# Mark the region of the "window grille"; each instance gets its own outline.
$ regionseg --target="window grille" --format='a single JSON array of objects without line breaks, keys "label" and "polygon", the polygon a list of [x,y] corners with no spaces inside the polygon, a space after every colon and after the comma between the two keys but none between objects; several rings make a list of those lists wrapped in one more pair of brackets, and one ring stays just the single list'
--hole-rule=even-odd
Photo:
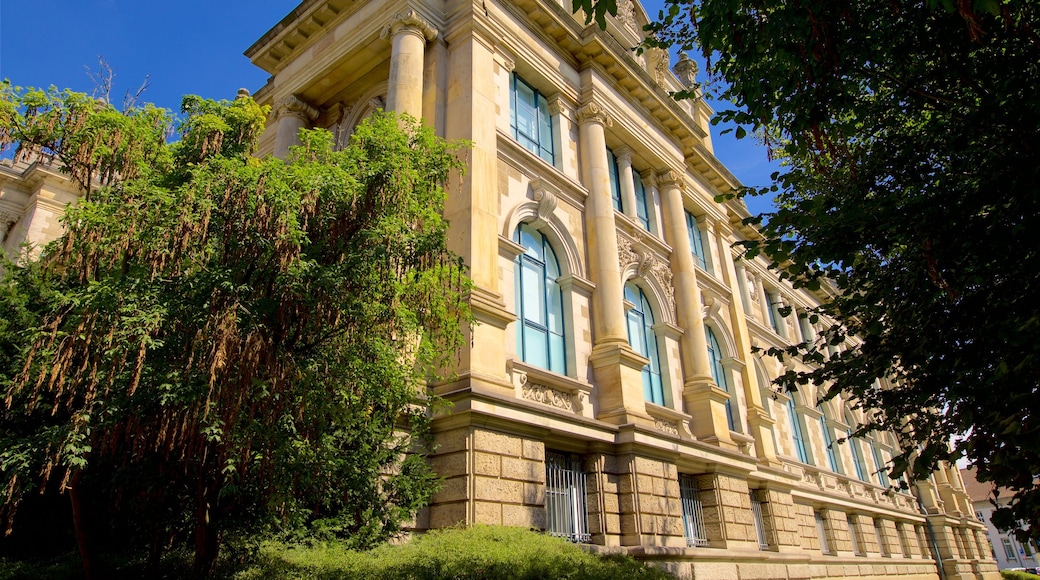
[{"label": "window grille", "polygon": [[555,452],[546,452],[546,509],[549,535],[567,539],[573,542],[588,542],[592,539],[588,527],[588,516],[586,494],[586,475],[582,469],[580,459],[566,454]]},{"label": "window grille", "polygon": [[695,478],[691,475],[681,474],[679,478],[684,528],[688,547],[701,547],[709,545],[704,521],[702,504]]},{"label": "window grille", "polygon": [[751,490],[750,495],[751,505],[758,544],[760,550],[769,550],[769,545],[766,534],[762,508],[764,502],[762,498],[764,492],[757,490]]},{"label": "window grille", "polygon": [[821,551],[823,554],[827,555],[831,554],[830,547],[827,538],[826,527],[826,523],[822,514],[818,511],[814,511],[814,513]]}]

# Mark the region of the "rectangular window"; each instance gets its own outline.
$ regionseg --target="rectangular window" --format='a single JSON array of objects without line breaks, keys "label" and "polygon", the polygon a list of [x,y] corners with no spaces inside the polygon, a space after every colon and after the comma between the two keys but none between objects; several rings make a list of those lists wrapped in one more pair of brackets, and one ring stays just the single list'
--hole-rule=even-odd
[{"label": "rectangular window", "polygon": [[707,257],[703,240],[703,233],[699,226],[695,217],[690,212],[685,212],[688,233],[691,249],[697,264],[702,269],[710,272],[708,266]]},{"label": "rectangular window", "polygon": [[586,494],[586,475],[582,468],[580,458],[558,452],[546,451],[546,511],[548,531],[550,535],[567,539],[574,542],[588,542],[592,539],[588,529],[588,518]]},{"label": "rectangular window", "polygon": [[822,554],[830,556],[831,552],[827,537],[827,525],[822,513],[818,511],[814,511],[814,516],[816,524],[819,541]]},{"label": "rectangular window", "polygon": [[699,494],[699,490],[694,476],[686,474],[680,474],[679,478],[683,520],[686,540],[689,547],[707,546],[708,542],[704,520],[702,505]]},{"label": "rectangular window", "polygon": [[848,531],[854,555],[859,556],[863,556],[856,532],[856,527],[854,521],[855,516],[849,515],[847,518]]},{"label": "rectangular window", "polygon": [[608,148],[607,150],[608,162],[609,185],[610,185],[613,208],[620,213],[623,209],[620,185],[619,171],[616,157],[613,152]]},{"label": "rectangular window", "polygon": [[640,222],[647,231],[651,231],[650,215],[645,187],[638,172],[633,171],[633,176],[636,204],[637,216]]},{"label": "rectangular window", "polygon": [[545,98],[513,72],[512,79],[511,102],[511,128],[513,132],[514,139],[529,150],[538,155],[550,164],[554,164],[554,158],[552,128],[552,121]]},{"label": "rectangular window", "polygon": [[757,539],[760,550],[769,550],[769,543],[766,534],[765,525],[763,515],[763,497],[765,492],[762,490],[750,490],[750,499]]},{"label": "rectangular window", "polygon": [[984,516],[983,516],[982,512],[978,512],[978,510],[975,514],[976,518],[981,522],[985,522]]},{"label": "rectangular window", "polygon": [[771,327],[777,334],[782,334],[778,309],[780,299],[778,295],[773,294],[766,290],[764,290],[765,303],[767,308],[768,320]]},{"label": "rectangular window", "polygon": [[1002,538],[1002,541],[1005,553],[1006,559],[1011,560],[1017,560],[1017,555],[1014,548],[1013,544],[1009,538]]},{"label": "rectangular window", "polygon": [[884,542],[884,536],[882,530],[882,525],[881,520],[874,518],[874,529],[880,555],[884,557],[890,556],[889,555]]}]

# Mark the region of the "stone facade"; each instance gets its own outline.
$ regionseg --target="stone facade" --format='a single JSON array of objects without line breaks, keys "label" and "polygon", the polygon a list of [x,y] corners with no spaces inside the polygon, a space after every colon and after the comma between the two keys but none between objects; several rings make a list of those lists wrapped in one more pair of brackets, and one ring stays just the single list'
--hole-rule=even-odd
[{"label": "stone facade", "polygon": [[[917,488],[919,498],[889,488],[878,469],[898,450],[889,434],[839,444],[858,419],[841,399],[819,405],[811,387],[792,395],[772,392],[769,380],[788,369],[754,350],[816,339],[818,330],[802,314],[827,297],[796,290],[771,274],[764,260],[737,260],[733,243],[759,235],[741,223],[748,211],[739,200],[713,201],[740,184],[712,154],[708,107],[700,98],[676,103],[668,94],[691,86],[697,70],[682,59],[671,74],[666,51],[632,52],[647,21],[642,6],[627,2],[604,32],[554,0],[411,0],[305,0],[245,53],[272,77],[254,96],[273,110],[260,152],[283,155],[303,127],[327,127],[343,144],[364,117],[380,107],[421,118],[443,137],[470,141],[466,176],[452,181],[445,207],[451,248],[466,260],[475,285],[469,299],[476,319],[453,381],[433,387],[454,406],[435,420],[436,450],[430,460],[445,484],[415,524],[417,530],[480,522],[534,528],[657,563],[684,578],[939,578],[996,578],[996,570],[959,479],[944,468]],[[55,215],[76,193],[55,189],[50,169],[40,164],[0,168],[0,206],[6,250],[56,237]]]}]

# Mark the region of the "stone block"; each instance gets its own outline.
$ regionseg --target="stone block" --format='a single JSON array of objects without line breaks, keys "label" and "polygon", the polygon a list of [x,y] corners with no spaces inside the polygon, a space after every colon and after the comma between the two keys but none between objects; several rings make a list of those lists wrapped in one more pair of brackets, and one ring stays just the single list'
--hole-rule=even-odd
[{"label": "stone block", "polygon": [[606,533],[611,534],[620,534],[621,530],[621,516],[614,514],[605,514],[603,518]]},{"label": "stone block", "polygon": [[641,494],[650,494],[654,493],[654,478],[640,474],[635,475],[637,486],[637,491]]},{"label": "stone block", "polygon": [[707,563],[701,563],[695,562],[691,564],[692,570],[692,578],[695,580],[739,580],[738,569],[736,564],[715,562]]},{"label": "stone block", "polygon": [[436,453],[440,454],[445,454],[469,449],[469,428],[460,428],[438,433],[435,436]]},{"label": "stone block", "polygon": [[680,487],[677,479],[673,478],[666,478],[662,480],[664,488],[662,494],[668,497],[676,498],[680,498]]},{"label": "stone block", "polygon": [[459,501],[464,500],[468,498],[468,478],[464,476],[460,477],[450,478],[444,480],[440,490],[432,497],[432,503],[441,503]]},{"label": "stone block", "polygon": [[543,443],[539,441],[524,439],[522,442],[522,456],[526,459],[532,460],[540,462],[544,462],[545,458],[545,448]]},{"label": "stone block", "polygon": [[637,505],[636,504],[637,500],[635,494],[619,494],[619,505],[621,513],[635,513]]},{"label": "stone block", "polygon": [[477,500],[484,500],[508,503],[515,503],[519,504],[524,503],[524,486],[523,482],[485,477],[478,476],[474,483],[474,495]]},{"label": "stone block", "polygon": [[474,474],[497,477],[501,475],[501,459],[499,455],[481,452],[474,452]]},{"label": "stone block", "polygon": [[502,525],[502,504],[491,502],[486,502],[476,501],[474,508],[474,523],[493,525]]},{"label": "stone block", "polygon": [[618,513],[620,509],[620,504],[619,499],[617,495],[608,493],[609,494],[604,494],[604,508],[606,512],[611,513]]},{"label": "stone block", "polygon": [[461,523],[465,523],[467,518],[466,511],[467,506],[466,503],[454,503],[450,504],[440,504],[431,506],[430,511],[430,526],[433,528],[439,528],[450,527]]},{"label": "stone block", "polygon": [[524,483],[523,486],[524,494],[523,503],[530,505],[539,505],[544,506],[545,502],[545,485],[534,483]]},{"label": "stone block", "polygon": [[642,534],[655,534],[659,533],[659,529],[657,519],[654,515],[644,513],[639,515],[639,520],[641,527]]},{"label": "stone block", "polygon": [[[545,468],[543,463],[531,460],[519,459],[507,457],[501,458],[501,474],[503,478],[513,479],[531,482],[545,483]],[[591,478],[590,484],[594,482],[597,478]]]},{"label": "stone block", "polygon": [[794,564],[787,566],[787,572],[789,580],[805,580],[813,578],[811,565],[806,564]]},{"label": "stone block", "polygon": [[514,456],[519,457],[522,452],[522,440],[520,437],[492,431],[482,430],[473,430],[473,445],[476,450],[492,452],[497,454]]},{"label": "stone block", "polygon": [[459,452],[437,455],[430,458],[431,467],[438,476],[445,477],[449,477],[466,473],[467,467],[467,451],[459,451]]},{"label": "stone block", "polygon": [[544,529],[546,525],[546,513],[544,508],[531,506],[521,506],[505,504],[501,506],[502,516],[502,524],[506,526],[523,527],[527,528]]},{"label": "stone block", "polygon": [[640,457],[636,457],[634,463],[635,469],[638,473],[658,477],[664,477],[665,472],[661,461]]}]

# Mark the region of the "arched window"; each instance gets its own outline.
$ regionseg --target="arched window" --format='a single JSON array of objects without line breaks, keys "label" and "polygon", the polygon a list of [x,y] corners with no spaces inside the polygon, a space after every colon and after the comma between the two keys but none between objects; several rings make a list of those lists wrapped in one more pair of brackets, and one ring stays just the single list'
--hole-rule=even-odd
[{"label": "arched window", "polygon": [[514,266],[515,278],[516,310],[519,318],[517,326],[517,349],[523,361],[535,366],[566,375],[565,324],[563,314],[562,293],[557,281],[561,274],[556,256],[548,242],[542,234],[528,224],[520,224],[517,228],[514,239],[526,250],[516,258]]},{"label": "arched window", "polygon": [[828,424],[826,410],[822,403],[817,407],[820,414],[820,425],[823,436],[823,441],[829,464],[831,470],[836,473],[842,473],[841,466],[835,449],[833,444],[834,442],[829,425]]},{"label": "arched window", "polygon": [[792,438],[797,458],[804,463],[810,463],[809,449],[802,426],[801,416],[797,413],[793,396],[788,399],[787,407],[792,433]]},{"label": "arched window", "polygon": [[853,428],[856,423],[850,412],[846,411],[845,415],[845,419],[848,426],[847,435],[854,462],[857,478],[864,482],[868,481],[867,473],[863,457],[857,440],[852,437]]},{"label": "arched window", "polygon": [[650,361],[642,370],[644,394],[646,400],[659,405],[665,405],[661,371],[661,366],[656,335],[653,329],[654,319],[650,306],[642,290],[630,282],[625,284],[625,299],[634,306],[627,312],[628,339],[633,349]]},{"label": "arched window", "polygon": [[[710,327],[705,326],[708,349],[708,353],[711,366],[712,377],[715,382],[720,388],[728,393],[730,392],[727,376],[724,368],[722,364],[722,351],[713,331]],[[731,399],[727,399],[725,405],[728,423],[730,431],[736,431]]]}]

